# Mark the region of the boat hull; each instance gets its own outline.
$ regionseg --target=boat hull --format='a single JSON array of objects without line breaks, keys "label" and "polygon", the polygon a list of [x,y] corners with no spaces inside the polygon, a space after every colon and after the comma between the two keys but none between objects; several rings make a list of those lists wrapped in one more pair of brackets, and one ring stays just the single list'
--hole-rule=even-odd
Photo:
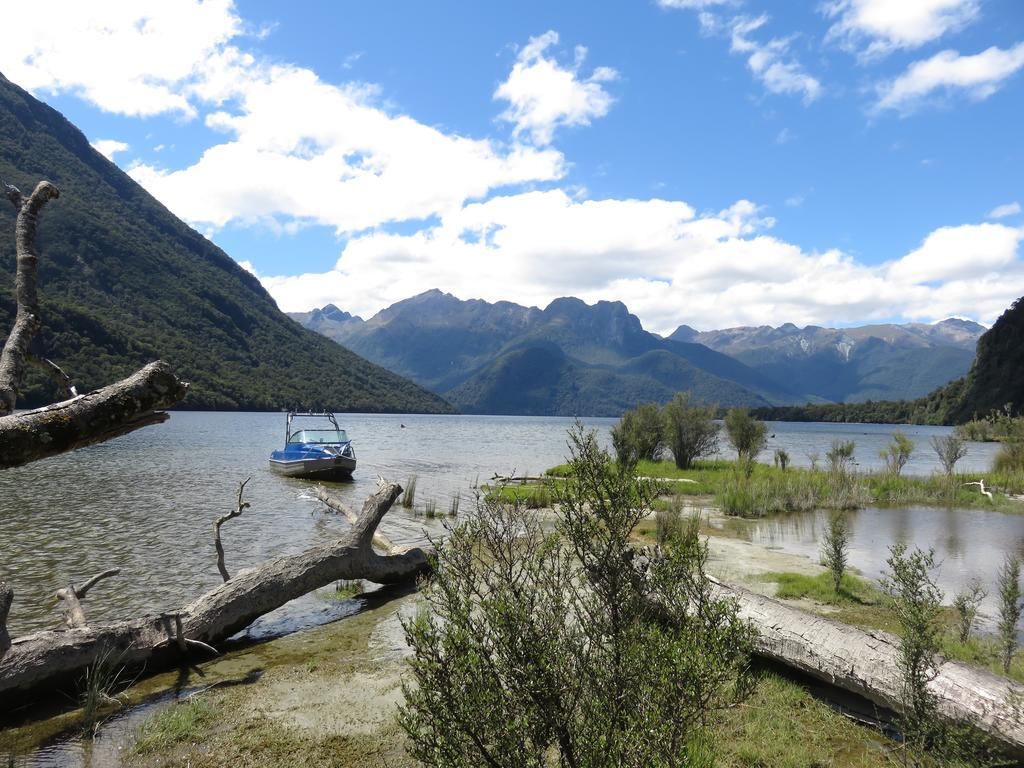
[{"label": "boat hull", "polygon": [[290,477],[323,480],[346,480],[351,478],[356,466],[356,459],[343,456],[333,456],[318,458],[287,460],[270,459],[270,467],[272,471],[283,476]]}]

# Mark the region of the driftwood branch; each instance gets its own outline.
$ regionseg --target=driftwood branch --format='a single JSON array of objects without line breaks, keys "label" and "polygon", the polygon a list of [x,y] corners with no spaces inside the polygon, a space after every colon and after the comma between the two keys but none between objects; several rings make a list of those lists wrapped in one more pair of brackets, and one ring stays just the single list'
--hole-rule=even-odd
[{"label": "driftwood branch", "polygon": [[224,582],[228,582],[231,578],[225,564],[225,554],[220,535],[220,529],[223,524],[229,520],[241,515],[245,509],[251,506],[248,502],[243,501],[244,488],[251,479],[251,476],[239,484],[236,506],[233,510],[219,517],[214,524],[214,541],[217,554],[217,566]]},{"label": "driftwood branch", "polygon": [[0,658],[1,660],[11,646],[11,641],[7,629],[7,621],[9,613],[13,600],[13,591],[8,584],[4,582],[0,582]]},{"label": "driftwood branch", "polygon": [[81,603],[85,598],[89,590],[101,580],[120,574],[120,568],[109,569],[90,578],[81,587],[76,587],[73,583],[56,591],[55,596],[64,602],[65,621],[70,628],[86,627],[87,625],[84,609]]},{"label": "driftwood branch", "polygon": [[[358,522],[359,516],[348,506],[323,486],[317,486],[314,491],[317,498],[331,510],[344,516],[354,526]],[[372,539],[372,545],[387,554],[401,553],[404,549],[396,545],[385,535],[375,530]]]},{"label": "driftwood branch", "polygon": [[35,245],[36,230],[39,213],[48,201],[59,197],[59,190],[48,181],[41,181],[27,200],[16,187],[4,184],[4,193],[17,210],[15,233],[17,262],[15,282],[17,309],[15,321],[0,355],[0,416],[14,411],[18,394],[24,382],[26,367],[29,361],[29,346],[41,327],[37,290],[37,268],[38,256]]},{"label": "driftwood branch", "polygon": [[29,362],[44,372],[57,386],[60,392],[67,398],[73,398],[79,394],[71,379],[63,369],[50,359],[38,356],[34,354],[29,354]]},{"label": "driftwood branch", "polygon": [[[756,654],[804,673],[831,685],[856,694],[881,707],[898,713],[902,710],[903,688],[898,666],[899,639],[885,632],[863,630],[803,611],[745,589],[716,582],[718,594],[737,601],[740,617],[750,621],[759,631],[755,649]],[[937,676],[928,684],[938,701],[939,713],[948,720],[972,725],[1018,757],[1024,756],[1024,685],[974,666],[939,658],[937,662]]]},{"label": "driftwood branch", "polygon": [[[380,522],[403,490],[396,484],[386,484],[368,498],[351,529],[337,539],[296,554],[279,557],[260,566],[239,573],[178,610],[105,625],[40,632],[15,639],[8,652],[0,661],[0,700],[24,699],[30,690],[69,681],[104,653],[116,653],[124,665],[137,667],[149,662],[149,669],[180,655],[179,636],[190,646],[212,648],[263,615],[296,598],[342,579],[363,579],[382,584],[409,583],[429,570],[433,551],[413,547],[382,556],[373,550],[373,537]],[[180,620],[172,628],[167,617],[176,613]]]},{"label": "driftwood branch", "polygon": [[164,422],[169,416],[160,410],[174,405],[184,397],[188,386],[172,373],[167,363],[158,360],[146,366],[128,378],[89,393],[35,410],[0,417],[0,469],[10,468],[100,442],[131,432],[148,425]]}]

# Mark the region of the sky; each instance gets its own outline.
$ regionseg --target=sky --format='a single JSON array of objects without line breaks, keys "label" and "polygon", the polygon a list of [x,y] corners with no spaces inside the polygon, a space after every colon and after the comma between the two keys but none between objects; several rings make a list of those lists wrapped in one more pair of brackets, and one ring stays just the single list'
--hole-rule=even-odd
[{"label": "sky", "polygon": [[218,0],[52,0],[44,6],[9,3],[0,32],[0,72],[64,114],[103,152],[170,209],[255,274],[285,312],[332,304],[364,317],[432,287],[459,296],[543,307],[557,296],[623,301],[649,330],[667,334],[683,323],[702,330],[742,325],[844,325],[968,318],[989,324],[1024,291],[1024,2],[1017,0],[829,0],[805,3],[758,0],[518,0],[514,3],[305,1],[283,3]]}]

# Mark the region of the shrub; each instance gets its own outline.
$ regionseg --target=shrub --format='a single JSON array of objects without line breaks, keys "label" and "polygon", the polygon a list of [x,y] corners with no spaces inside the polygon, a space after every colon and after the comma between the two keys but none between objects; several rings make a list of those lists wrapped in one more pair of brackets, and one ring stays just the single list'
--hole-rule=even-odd
[{"label": "shrub", "polygon": [[902,681],[902,711],[897,720],[904,737],[904,746],[918,755],[926,754],[933,748],[944,748],[942,722],[939,717],[936,694],[928,688],[937,673],[936,656],[940,648],[939,623],[942,595],[931,576],[935,566],[933,549],[926,552],[916,549],[908,555],[905,543],[891,545],[887,572],[880,581],[882,589],[889,597],[892,609],[900,626],[900,647],[898,663]]},{"label": "shrub", "polygon": [[880,452],[880,456],[884,461],[887,471],[898,477],[914,451],[915,445],[903,432],[897,431],[892,434],[890,443],[886,449]]},{"label": "shrub", "polygon": [[683,527],[683,502],[681,497],[673,496],[667,508],[658,509],[655,516],[656,528],[656,542],[662,546],[678,537]]},{"label": "shrub", "polygon": [[997,588],[999,600],[999,611],[998,632],[1001,649],[1001,659],[1004,672],[1009,672],[1017,642],[1017,628],[1022,612],[1022,596],[1020,583],[1021,561],[1016,555],[1007,555],[997,577]]},{"label": "shrub", "polygon": [[947,477],[953,477],[955,466],[967,453],[967,448],[961,438],[954,433],[943,436],[932,436],[931,444]]},{"label": "shrub", "polygon": [[965,589],[956,594],[953,601],[953,606],[957,613],[957,631],[959,642],[967,643],[970,638],[980,605],[986,595],[985,591],[979,579],[975,577],[970,580]]},{"label": "shrub", "polygon": [[845,474],[850,464],[852,463],[855,449],[855,445],[854,441],[842,441],[837,439],[832,441],[831,448],[826,453],[826,458],[829,464],[829,470],[834,474]]},{"label": "shrub", "polygon": [[744,672],[752,646],[753,630],[737,617],[734,603],[715,598],[704,570],[708,551],[692,522],[673,534],[659,556],[639,554],[630,543],[631,532],[650,507],[654,488],[625,472],[614,471],[592,434],[572,433],[573,473],[560,496],[555,530],[548,529],[537,515],[518,506],[486,499],[439,543],[434,576],[424,591],[424,609],[403,625],[412,654],[400,717],[413,757],[430,766],[655,765],[692,765],[690,745],[699,742],[711,715],[746,691]]},{"label": "shrub", "polygon": [[638,405],[636,409],[625,412],[617,425],[612,428],[611,433],[612,444],[619,464],[630,468],[640,461],[657,461],[664,447],[664,420],[660,407],[655,403],[644,403]]},{"label": "shrub", "polygon": [[698,406],[690,404],[690,397],[688,393],[677,393],[671,402],[664,407],[664,417],[665,441],[672,452],[677,468],[688,469],[692,467],[695,460],[715,453],[718,448],[718,437],[719,429],[714,420],[716,408],[712,406]]},{"label": "shrub", "polygon": [[787,451],[781,447],[774,450],[774,462],[775,466],[780,468],[784,472],[785,472],[790,462],[790,457]]},{"label": "shrub", "polygon": [[849,554],[850,527],[846,516],[841,512],[834,512],[830,517],[822,539],[822,549],[821,556],[822,564],[829,568],[832,576],[835,592],[839,594],[842,584],[843,576],[847,567]]},{"label": "shrub", "polygon": [[739,463],[743,466],[748,478],[752,472],[754,462],[765,446],[767,441],[767,424],[751,416],[747,408],[732,408],[727,412],[724,423],[727,439],[732,448],[736,451]]}]

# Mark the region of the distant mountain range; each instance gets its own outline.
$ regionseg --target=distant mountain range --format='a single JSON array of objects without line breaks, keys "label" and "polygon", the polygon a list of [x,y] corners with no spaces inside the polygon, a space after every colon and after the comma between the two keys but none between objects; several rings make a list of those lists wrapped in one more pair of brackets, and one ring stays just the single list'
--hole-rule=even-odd
[{"label": "distant mountain range", "polygon": [[702,344],[733,357],[778,382],[787,382],[800,391],[806,401],[855,402],[917,398],[966,373],[973,361],[977,340],[986,329],[973,321],[949,319],[935,324],[884,324],[838,329],[809,326],[801,329],[794,325],[746,327],[700,332],[682,325],[668,338]]},{"label": "distant mountain range", "polygon": [[[49,205],[39,220],[39,286],[42,320],[41,344],[47,355],[64,368],[82,391],[114,381],[149,361],[164,357],[192,387],[183,405],[190,408],[271,410],[297,406],[353,411],[449,412],[452,408],[438,396],[293,323],[279,309],[260,283],[220,249],[174,216],[126,174],[91,147],[84,134],[62,116],[0,75],[0,177],[29,193],[40,179],[49,179],[60,188],[60,198]],[[10,327],[15,309],[13,290],[15,267],[12,206],[0,203],[0,339]],[[18,404],[28,406],[50,401],[56,394],[45,379],[34,375]]]},{"label": "distant mountain range", "polygon": [[309,329],[320,332],[370,360],[415,381],[445,397],[461,411],[485,413],[618,415],[639,401],[666,401],[677,391],[688,390],[705,402],[756,407],[859,398],[916,397],[967,372],[973,358],[973,344],[985,328],[969,321],[949,320],[933,325],[883,325],[846,329],[780,327],[738,328],[700,333],[683,325],[667,339],[644,330],[639,321],[621,302],[600,302],[591,306],[575,298],[559,298],[543,309],[506,302],[464,301],[435,289],[394,304],[366,321],[332,305],[291,316]]},{"label": "distant mountain range", "polygon": [[434,289],[395,304],[365,322],[331,305],[312,312],[291,314],[303,325],[326,335],[362,355],[441,394],[460,410],[473,413],[579,415],[616,415],[640,401],[669,399],[676,391],[690,389],[697,398],[727,405],[762,405],[798,402],[797,395],[746,365],[702,345],[664,339],[646,331],[621,302],[600,302],[592,306],[574,298],[557,299],[543,310],[507,302],[463,301]]}]

